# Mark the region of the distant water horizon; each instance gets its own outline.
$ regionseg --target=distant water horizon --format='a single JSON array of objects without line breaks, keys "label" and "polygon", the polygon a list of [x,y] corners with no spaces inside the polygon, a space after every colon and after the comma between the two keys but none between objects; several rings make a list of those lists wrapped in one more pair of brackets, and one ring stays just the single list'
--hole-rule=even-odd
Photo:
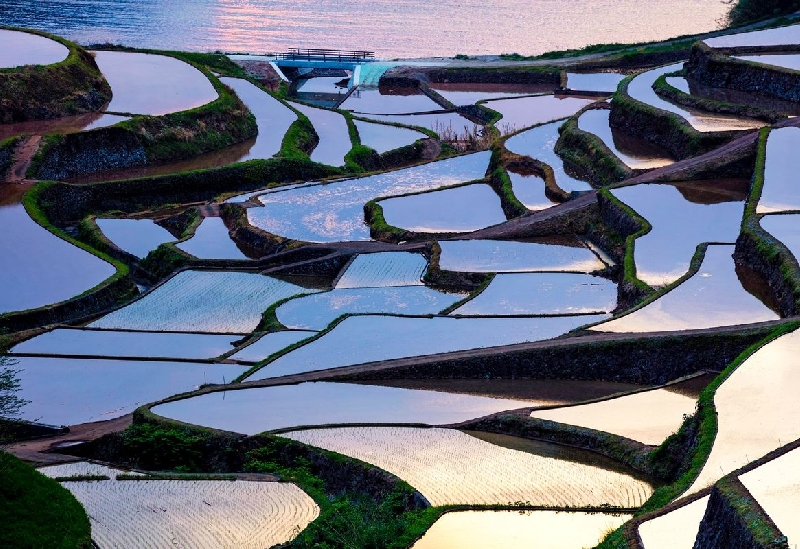
[{"label": "distant water horizon", "polygon": [[144,48],[255,54],[283,51],[291,47],[310,48],[362,49],[374,51],[379,58],[451,57],[457,54],[480,55],[511,53],[534,55],[549,51],[579,48],[592,44],[616,42],[626,43],[662,40],[681,35],[706,32],[719,29],[730,5],[722,0],[490,0],[390,0],[38,0],[3,0],[0,4],[0,24],[39,29],[61,35],[83,44],[111,43]]}]

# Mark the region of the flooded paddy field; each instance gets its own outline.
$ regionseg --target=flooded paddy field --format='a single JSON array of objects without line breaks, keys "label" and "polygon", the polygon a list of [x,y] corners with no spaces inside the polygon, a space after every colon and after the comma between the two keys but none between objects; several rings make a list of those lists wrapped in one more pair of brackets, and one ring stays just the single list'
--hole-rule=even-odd
[{"label": "flooded paddy field", "polygon": [[336,289],[404,286],[422,285],[421,279],[427,267],[427,260],[421,254],[405,252],[377,252],[379,253],[359,254],[347,267],[336,283]]},{"label": "flooded paddy field", "polygon": [[760,218],[759,223],[761,227],[785,245],[794,256],[796,258],[800,257],[800,216],[793,214],[784,214],[782,215],[766,215]]},{"label": "flooded paddy field", "polygon": [[727,48],[749,46],[770,46],[793,45],[800,44],[800,36],[796,25],[746,32],[735,33],[703,40],[704,43],[713,48]]},{"label": "flooded paddy field", "polygon": [[472,83],[468,84],[454,83],[431,83],[430,87],[443,97],[455,105],[459,106],[475,104],[484,101],[550,93],[554,92],[554,86],[547,84],[538,84]]},{"label": "flooded paddy field", "polygon": [[567,192],[576,191],[585,191],[593,189],[588,182],[576,178],[568,174],[565,170],[563,160],[555,154],[554,148],[559,136],[558,129],[564,122],[560,121],[535,127],[513,136],[506,141],[506,148],[510,151],[520,155],[524,155],[545,163],[553,169],[556,183],[561,189]]},{"label": "flooded paddy field", "polygon": [[96,223],[98,227],[108,239],[121,249],[143,259],[151,251],[156,249],[161,244],[174,241],[175,237],[168,231],[150,219],[101,218],[97,218]]},{"label": "flooded paddy field", "polygon": [[93,539],[99,544],[109,547],[131,546],[152,547],[162,546],[165,539],[170,539],[175,544],[200,548],[231,547],[258,549],[289,541],[319,515],[319,508],[312,499],[293,483],[214,480],[105,480],[101,481],[72,481],[62,484],[83,504],[91,518]]},{"label": "flooded paddy field", "polygon": [[[514,501],[527,502],[531,505],[572,506],[599,506],[606,504],[622,507],[640,506],[653,491],[649,484],[632,476],[595,465],[580,462],[575,455],[572,460],[561,460],[549,455],[517,450],[493,444],[459,431],[435,428],[427,429],[400,427],[351,427],[288,432],[282,436],[360,459],[393,473],[417,488],[434,505],[459,504],[507,504]],[[550,452],[569,451],[549,447]]]},{"label": "flooded paddy field", "polygon": [[435,425],[457,423],[499,412],[532,406],[532,401],[516,400],[440,392],[354,384],[315,382],[208,394],[159,405],[152,409],[155,414],[187,423],[251,435],[267,431],[304,426],[346,424],[424,424]]},{"label": "flooded paddy field", "polygon": [[605,92],[612,93],[616,91],[619,84],[625,77],[626,75],[612,72],[582,73],[575,73],[567,72],[567,88],[572,90],[581,91],[586,91]]},{"label": "flooded paddy field", "polygon": [[645,549],[689,549],[693,548],[699,529],[709,501],[709,496],[705,496],[656,518],[643,522],[637,530]]},{"label": "flooded paddy field", "polygon": [[488,164],[489,153],[481,152],[377,175],[316,185],[301,185],[287,188],[257,197],[264,207],[247,209],[248,220],[254,226],[280,236],[312,242],[331,242],[343,240],[369,240],[369,229],[363,222],[363,205],[371,199],[425,191],[483,178]]},{"label": "flooded paddy field", "polygon": [[523,549],[531,547],[532,542],[537,549],[580,549],[591,546],[601,541],[605,533],[622,525],[631,515],[548,511],[464,511],[445,513],[411,549],[448,549],[501,547],[509,549]]},{"label": "flooded paddy field", "polygon": [[278,322],[291,329],[323,330],[334,320],[344,314],[390,314],[419,315],[436,314],[466,297],[469,294],[445,293],[419,285],[404,287],[337,289],[327,292],[296,298],[279,306],[276,311]]},{"label": "flooded paddy field", "polygon": [[310,337],[314,336],[317,332],[313,331],[299,330],[288,330],[286,331],[272,332],[263,335],[255,341],[240,349],[230,357],[230,359],[247,363],[256,363],[287,347]]},{"label": "flooded paddy field", "polygon": [[440,267],[445,270],[467,272],[541,272],[545,271],[564,272],[588,272],[603,268],[603,264],[587,247],[508,241],[476,240],[448,240],[440,242],[441,250]]},{"label": "flooded paddy field", "polygon": [[736,57],[739,59],[750,61],[761,64],[785,68],[796,71],[800,71],[800,55],[796,54],[785,54],[781,55],[764,55],[744,56]]},{"label": "flooded paddy field", "polygon": [[392,150],[409,145],[420,139],[427,138],[427,136],[419,131],[373,123],[358,120],[354,120],[355,125],[362,145],[368,146],[380,154]]},{"label": "flooded paddy field", "polygon": [[396,114],[392,115],[372,114],[359,114],[360,117],[379,122],[415,127],[425,128],[434,132],[441,136],[449,134],[462,134],[466,131],[470,131],[477,125],[468,119],[456,113],[447,111],[440,111],[427,114]]},{"label": "flooded paddy field", "polygon": [[484,316],[497,315],[506,316],[577,314],[585,314],[609,312],[616,308],[617,298],[617,285],[605,279],[588,275],[568,273],[505,273],[496,275],[484,291],[451,313],[455,315],[475,315]]},{"label": "flooded paddy field", "polygon": [[619,158],[622,162],[632,169],[652,169],[669,165],[674,161],[666,153],[646,155],[629,148],[625,147],[625,136],[618,137],[618,132],[614,132],[609,124],[609,117],[610,111],[605,109],[593,109],[585,112],[578,118],[578,125],[579,129],[595,135],[600,138],[613,154]]},{"label": "flooded paddy field", "polygon": [[593,327],[591,330],[618,332],[674,331],[707,328],[759,322],[779,319],[778,315],[745,288],[732,258],[733,246],[713,245],[708,247],[699,271],[676,287],[634,312]]},{"label": "flooded paddy field", "polygon": [[264,311],[272,304],[288,297],[312,291],[303,287],[256,273],[224,271],[183,271],[138,300],[91,323],[90,327],[121,330],[148,330],[194,332],[247,333],[256,328]]},{"label": "flooded paddy field", "polygon": [[669,184],[645,184],[618,188],[611,190],[614,196],[632,208],[653,227],[648,233],[636,239],[634,251],[637,278],[651,285],[665,285],[675,281],[687,272],[697,246],[705,242],[721,242],[734,243],[738,235],[746,196],[747,181],[716,181]]},{"label": "flooded paddy field", "polygon": [[509,134],[530,127],[553,121],[573,115],[586,106],[592,103],[597,99],[585,99],[570,97],[561,98],[551,95],[543,95],[539,96],[487,101],[484,105],[489,108],[500,113],[503,117],[496,125],[502,134]]},{"label": "flooded paddy field", "polygon": [[346,120],[342,115],[336,112],[308,106],[298,103],[289,103],[296,109],[309,118],[319,138],[319,142],[310,155],[311,160],[333,166],[340,166],[344,164],[344,157],[352,147]]},{"label": "flooded paddy field", "polygon": [[796,154],[797,147],[800,142],[800,128],[791,127],[772,130],[767,140],[766,151],[766,160],[763,186],[757,209],[758,213],[772,213],[786,211],[800,210],[800,200],[796,191],[795,177],[800,164],[800,160]]},{"label": "flooded paddy field", "polygon": [[19,135],[65,134],[80,131],[87,131],[116,124],[130,117],[103,113],[89,113],[48,120],[41,120],[0,124],[0,141]]},{"label": "flooded paddy field", "polygon": [[507,173],[511,182],[513,195],[528,209],[532,211],[546,209],[553,206],[555,202],[551,200],[546,196],[545,189],[545,182],[539,175],[516,172],[509,168]]},{"label": "flooded paddy field", "polygon": [[0,69],[13,68],[26,65],[48,65],[60,62],[66,59],[69,53],[68,48],[57,41],[38,35],[6,29],[0,29]]},{"label": "flooded paddy field", "polygon": [[441,110],[442,106],[438,104],[426,95],[417,90],[387,90],[393,93],[384,93],[383,89],[360,88],[355,91],[340,105],[341,109],[351,111],[358,114],[382,114],[380,115],[422,113]]},{"label": "flooded paddy field", "polygon": [[191,391],[206,383],[224,383],[243,373],[243,367],[230,365],[158,361],[140,361],[101,359],[80,359],[33,357],[18,357],[16,361],[22,388],[19,395],[31,401],[24,409],[21,417],[26,420],[58,425],[72,425],[115,418],[130,413],[141,405],[162,399],[174,394]]},{"label": "flooded paddy field", "polygon": [[236,245],[230,237],[226,226],[220,217],[208,217],[203,219],[192,237],[178,244],[178,248],[196,257],[206,259],[216,259],[245,260],[249,259]]},{"label": "flooded paddy field", "polygon": [[414,232],[427,233],[448,233],[469,232],[498,224],[506,221],[499,198],[488,184],[474,184],[443,190],[387,199],[380,202],[386,222],[390,225]]}]

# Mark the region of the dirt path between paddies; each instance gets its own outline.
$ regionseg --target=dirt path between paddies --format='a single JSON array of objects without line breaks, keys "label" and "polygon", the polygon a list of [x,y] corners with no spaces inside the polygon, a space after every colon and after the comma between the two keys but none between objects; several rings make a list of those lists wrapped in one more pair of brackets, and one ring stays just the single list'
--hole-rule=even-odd
[{"label": "dirt path between paddies", "polygon": [[25,139],[17,148],[14,154],[14,162],[8,174],[7,182],[12,183],[23,183],[28,182],[25,176],[33,158],[39,148],[41,140],[41,136],[35,135]]},{"label": "dirt path between paddies", "polygon": [[77,457],[56,453],[59,446],[67,446],[72,443],[94,440],[104,435],[122,431],[132,424],[132,413],[124,416],[110,420],[81,424],[69,427],[70,432],[66,434],[20,442],[8,446],[4,449],[19,458],[36,466],[73,462],[83,460]]}]

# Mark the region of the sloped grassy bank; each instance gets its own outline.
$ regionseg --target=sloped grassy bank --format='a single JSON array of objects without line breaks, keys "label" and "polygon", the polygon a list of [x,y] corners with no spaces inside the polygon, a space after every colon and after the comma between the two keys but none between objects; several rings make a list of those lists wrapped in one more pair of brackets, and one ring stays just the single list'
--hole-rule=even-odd
[{"label": "sloped grassy bank", "polygon": [[62,116],[99,111],[111,98],[111,88],[103,77],[91,55],[81,47],[60,37],[39,31],[0,26],[3,30],[17,30],[42,36],[60,43],[67,47],[69,51],[67,58],[59,63],[43,66],[30,65],[9,69],[0,69],[0,123],[6,123],[57,118]]},{"label": "sloped grassy bank", "polygon": [[84,509],[71,493],[55,481],[46,477],[10,454],[0,451],[0,535],[0,546],[10,548],[87,549],[91,548],[91,529],[88,517]]}]

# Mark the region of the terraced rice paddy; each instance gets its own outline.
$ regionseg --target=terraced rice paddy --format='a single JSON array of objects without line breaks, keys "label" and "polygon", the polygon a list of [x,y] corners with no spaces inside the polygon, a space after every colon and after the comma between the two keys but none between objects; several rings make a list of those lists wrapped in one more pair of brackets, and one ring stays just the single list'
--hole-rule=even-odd
[{"label": "terraced rice paddy", "polygon": [[744,190],[747,186],[733,182],[735,186],[732,191],[725,181],[715,182],[688,182],[684,184],[648,184],[631,186],[614,189],[612,194],[633,209],[653,227],[648,233],[636,239],[634,251],[637,278],[651,285],[665,285],[675,281],[687,272],[697,246],[704,242],[721,242],[734,243],[738,237],[743,210]]},{"label": "terraced rice paddy", "polygon": [[239,350],[234,354],[229,357],[233,360],[255,363],[260,361],[281,350],[306,338],[313,336],[317,332],[309,331],[297,331],[292,330],[288,331],[273,332],[265,334],[256,341]]},{"label": "terraced rice paddy", "polygon": [[32,357],[19,357],[15,368],[20,369],[19,378],[22,388],[19,395],[31,401],[23,410],[21,418],[48,424],[70,425],[116,418],[131,412],[139,406],[165,398],[172,395],[193,390],[205,383],[222,383],[232,380],[243,372],[242,366],[157,361],[134,361],[102,359],[75,359]]},{"label": "terraced rice paddy", "polygon": [[624,146],[624,141],[616,137],[609,124],[610,109],[593,109],[585,112],[578,118],[578,125],[579,129],[595,135],[606,145],[613,154],[629,167],[633,169],[652,169],[669,165],[674,161],[665,154],[641,154]]},{"label": "terraced rice paddy", "polygon": [[145,115],[159,115],[191,109],[208,103],[217,99],[218,95],[212,84],[203,73],[189,64],[169,56],[115,51],[96,51],[94,55],[99,68],[111,86],[113,94],[112,100],[106,110],[113,113],[127,113]]},{"label": "terraced rice paddy", "polygon": [[21,135],[63,134],[94,129],[112,125],[130,118],[129,117],[102,113],[88,113],[77,115],[67,116],[50,120],[39,120],[0,124],[0,140],[4,140],[10,137]]},{"label": "terraced rice paddy", "polygon": [[212,393],[159,405],[152,409],[155,414],[187,423],[251,435],[267,431],[305,426],[345,424],[425,424],[436,425],[457,423],[499,412],[532,406],[528,400],[494,398],[442,392],[339,383],[314,382],[292,385]]},{"label": "terraced rice paddy", "polygon": [[705,496],[656,518],[643,522],[637,529],[645,549],[692,549],[699,530],[700,523],[704,515],[710,496]]},{"label": "terraced rice paddy", "polygon": [[258,135],[255,143],[239,161],[259,158],[264,159],[272,157],[280,151],[283,137],[293,122],[297,119],[297,115],[282,103],[255,85],[243,79],[222,77],[220,80],[234,91],[256,118],[258,126]]},{"label": "terraced rice paddy", "polygon": [[786,537],[790,546],[800,539],[800,526],[796,519],[797,511],[800,507],[800,451],[793,450],[751,471],[739,476],[740,480]]},{"label": "terraced rice paddy", "polygon": [[374,121],[416,127],[425,128],[435,132],[441,136],[448,133],[455,134],[463,134],[466,132],[471,132],[476,127],[475,123],[454,112],[446,112],[442,111],[429,114],[407,114],[385,115],[369,114],[360,116]]},{"label": "terraced rice paddy", "polygon": [[674,113],[683,118],[697,130],[703,132],[725,131],[732,130],[746,130],[760,127],[767,124],[757,120],[734,116],[710,114],[702,111],[685,108],[665,100],[658,96],[652,87],[654,82],[662,75],[679,71],[683,68],[681,62],[651,70],[637,76],[629,82],[627,91],[631,98],[661,110]]},{"label": "terraced rice paddy", "polygon": [[571,73],[567,72],[567,88],[580,91],[597,91],[613,93],[617,90],[618,85],[625,77],[625,75],[611,72],[587,73]]},{"label": "terraced rice paddy", "polygon": [[33,221],[17,199],[10,199],[11,204],[0,202],[0,253],[3,258],[3,267],[0,271],[0,314],[9,312],[36,308],[66,300],[94,287],[115,273],[115,268],[110,264],[87,252],[57,237]]},{"label": "terraced rice paddy", "polygon": [[93,539],[102,547],[160,547],[167,539],[172,545],[201,548],[236,547],[258,549],[289,541],[319,515],[319,509],[312,499],[294,484],[273,482],[225,481],[143,480],[70,482],[63,484],[83,505],[91,519]]},{"label": "terraced rice paddy", "polygon": [[780,55],[765,55],[743,56],[736,58],[770,66],[785,68],[796,71],[800,71],[800,55],[794,54],[782,54]]},{"label": "terraced rice paddy", "polygon": [[68,48],[60,43],[45,37],[33,34],[5,29],[0,29],[0,69],[7,68],[12,68],[25,65],[48,65],[60,62],[67,58],[69,52]]},{"label": "terraced rice paddy", "polygon": [[441,110],[441,106],[424,94],[416,90],[411,93],[384,93],[379,89],[359,88],[352,93],[338,108],[364,114],[399,114],[420,113]]},{"label": "terraced rice paddy", "polygon": [[380,154],[392,150],[409,145],[420,139],[427,138],[427,135],[415,130],[362,121],[360,120],[353,120],[359,135],[361,144],[371,148]]},{"label": "terraced rice paddy", "polygon": [[291,296],[312,291],[293,284],[259,274],[228,271],[182,271],[140,299],[91,323],[89,327],[123,330],[142,330],[232,333],[247,333],[255,329],[260,321],[262,313],[273,303]]},{"label": "terraced rice paddy", "polygon": [[800,216],[791,214],[785,215],[765,215],[758,221],[762,228],[769,233],[786,246],[796,259],[800,256]]},{"label": "terraced rice paddy", "polygon": [[624,507],[640,506],[652,492],[651,486],[631,476],[580,462],[561,460],[498,446],[454,430],[433,428],[427,429],[400,427],[354,427],[289,432],[281,436],[344,454],[380,467],[398,476],[416,488],[434,505],[459,504],[508,504],[512,502],[528,502],[532,505],[573,506],[599,506],[605,504]]},{"label": "terraced rice paddy", "polygon": [[379,202],[383,209],[384,218],[389,225],[420,233],[449,233],[468,232],[495,225],[506,221],[498,195],[487,184],[472,184],[438,191],[388,199]]},{"label": "terraced rice paddy", "polygon": [[627,332],[675,331],[737,325],[779,319],[778,315],[745,289],[738,276],[732,256],[734,246],[709,245],[699,271],[690,278],[654,301],[629,314],[591,328],[598,331]]},{"label": "terraced rice paddy", "polygon": [[485,102],[485,106],[502,114],[503,118],[495,126],[504,134],[510,134],[525,128],[564,118],[574,114],[584,107],[594,102],[596,99],[583,99],[571,97],[559,98],[552,95],[541,95],[543,96],[516,98]]},{"label": "terraced rice paddy", "polygon": [[588,275],[568,273],[510,273],[496,275],[487,288],[477,296],[451,313],[457,315],[478,315],[482,316],[495,315],[506,316],[573,314],[586,314],[604,312],[609,312],[616,307],[617,295],[616,284],[605,279]]},{"label": "terraced rice paddy", "polygon": [[444,270],[466,272],[536,272],[549,271],[572,272],[588,272],[603,268],[602,262],[587,248],[580,246],[573,247],[547,244],[484,240],[440,241],[441,250],[440,267]]},{"label": "terraced rice paddy", "polygon": [[593,546],[601,541],[605,533],[622,525],[631,515],[616,515],[547,511],[465,511],[446,513],[413,545],[411,549],[448,549],[489,548],[524,549],[532,547],[539,549],[580,549]]},{"label": "terraced rice paddy", "polygon": [[319,138],[319,142],[310,155],[311,160],[333,166],[340,166],[344,164],[344,158],[352,146],[346,120],[342,115],[333,111],[306,106],[299,103],[289,103],[296,109],[309,118]]},{"label": "terraced rice paddy", "polygon": [[166,359],[211,359],[232,350],[232,343],[236,338],[229,335],[151,332],[133,332],[98,330],[56,329],[16,345],[9,352],[13,354],[20,354],[133,358],[140,357],[156,357]]},{"label": "terraced rice paddy", "polygon": [[508,150],[517,154],[527,156],[545,163],[553,169],[556,182],[559,188],[567,192],[592,190],[591,185],[587,182],[578,179],[566,173],[562,159],[554,153],[554,148],[559,136],[558,129],[564,122],[559,121],[553,123],[541,125],[513,136],[506,141],[505,145]]},{"label": "terraced rice paddy", "polygon": [[706,39],[703,41],[708,45],[714,48],[725,48],[745,46],[774,46],[800,44],[800,26],[795,25],[776,28],[746,32]]},{"label": "terraced rice paddy", "polygon": [[265,207],[248,209],[248,220],[253,225],[274,234],[308,242],[327,242],[370,239],[368,227],[363,223],[363,205],[373,198],[395,196],[439,188],[484,177],[490,153],[481,152],[414,167],[362,178],[344,180],[325,184],[296,186],[259,196],[259,200]]},{"label": "terraced rice paddy", "polygon": [[119,248],[140,258],[146,257],[148,253],[164,243],[176,240],[171,233],[150,219],[99,218],[95,222],[105,236]]},{"label": "terraced rice paddy", "polygon": [[336,289],[422,285],[421,279],[427,267],[427,260],[421,254],[404,252],[378,252],[380,253],[359,254],[348,266],[336,283]]},{"label": "terraced rice paddy", "polygon": [[766,160],[763,189],[759,199],[757,209],[758,213],[769,213],[796,210],[800,210],[800,199],[796,190],[796,175],[800,169],[800,158],[796,153],[800,140],[800,128],[792,127],[773,129],[767,139]]},{"label": "terraced rice paddy", "polygon": [[111,479],[115,479],[118,474],[139,475],[144,476],[143,474],[122,470],[91,462],[74,462],[42,467],[38,469],[39,472],[51,478],[79,477],[92,476],[107,476]]},{"label": "terraced rice paddy", "polygon": [[584,427],[618,435],[650,445],[659,445],[670,435],[679,429],[685,416],[695,413],[696,399],[663,389],[656,389],[591,403],[547,410],[538,410],[531,413],[531,417]]},{"label": "terraced rice paddy", "polygon": [[432,83],[428,85],[446,99],[457,106],[476,104],[480,101],[509,98],[553,92],[555,85],[542,84],[516,84],[494,83],[487,84],[471,83],[466,84],[458,83]]},{"label": "terraced rice paddy", "polygon": [[291,329],[323,330],[334,320],[344,314],[357,314],[374,313],[412,315],[436,314],[464,298],[467,294],[444,293],[422,286],[370,288],[336,289],[331,291],[297,298],[283,304],[276,309],[278,322]]},{"label": "terraced rice paddy", "polygon": [[255,380],[317,370],[322,370],[371,362],[520,343],[548,339],[567,332],[579,326],[606,318],[601,315],[583,315],[579,316],[540,318],[472,318],[458,319],[445,317],[423,318],[383,316],[358,316],[347,318],[324,336],[281,357],[250,376],[249,380]]},{"label": "terraced rice paddy", "polygon": [[718,419],[718,429],[711,452],[702,470],[689,491],[693,494],[727,474],[800,437],[800,402],[794,396],[800,383],[800,370],[797,366],[797,359],[800,354],[800,332],[795,331],[779,338],[762,347],[737,368],[715,393],[714,402]]},{"label": "terraced rice paddy", "polygon": [[177,244],[178,248],[198,258],[209,259],[248,260],[247,256],[240,250],[229,236],[228,229],[220,217],[209,217],[203,219],[192,237],[185,241]]},{"label": "terraced rice paddy", "polygon": [[545,184],[544,180],[536,175],[517,173],[509,169],[507,173],[511,182],[513,195],[529,210],[540,210],[552,207],[555,203],[548,198],[545,193]]}]

